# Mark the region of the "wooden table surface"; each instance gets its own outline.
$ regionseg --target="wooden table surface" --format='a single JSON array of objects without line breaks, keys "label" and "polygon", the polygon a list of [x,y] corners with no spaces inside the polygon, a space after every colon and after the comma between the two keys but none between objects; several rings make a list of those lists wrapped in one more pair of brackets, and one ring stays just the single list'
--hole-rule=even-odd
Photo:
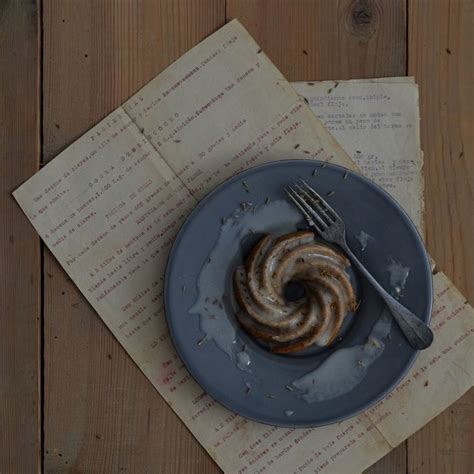
[{"label": "wooden table surface", "polygon": [[[473,201],[474,167],[473,41],[474,1],[465,0],[143,0],[0,0],[0,228],[2,282],[0,289],[0,473],[61,472],[106,472],[213,473],[219,470],[122,349],[37,236],[9,193],[188,49],[233,18],[238,18],[290,81],[414,75],[420,87],[422,145],[425,155],[427,246],[433,257],[469,300],[474,304]],[[367,471],[371,473],[474,473],[473,390]]]}]

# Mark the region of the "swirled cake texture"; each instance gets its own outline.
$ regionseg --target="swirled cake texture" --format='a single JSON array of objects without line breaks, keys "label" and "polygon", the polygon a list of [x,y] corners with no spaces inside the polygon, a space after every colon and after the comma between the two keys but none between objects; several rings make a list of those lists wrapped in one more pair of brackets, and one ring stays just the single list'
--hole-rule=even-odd
[{"label": "swirled cake texture", "polygon": [[[235,297],[240,308],[236,315],[243,329],[275,353],[292,353],[302,351],[315,344],[323,347],[331,344],[338,335],[347,314],[355,308],[355,296],[353,287],[346,269],[351,265],[345,256],[328,245],[315,241],[313,232],[308,231],[300,231],[273,238],[269,235],[265,236],[254,246],[244,264],[235,269],[233,281]],[[289,301],[285,296],[285,289],[290,282],[299,284],[304,290],[304,295],[296,301]]]}]

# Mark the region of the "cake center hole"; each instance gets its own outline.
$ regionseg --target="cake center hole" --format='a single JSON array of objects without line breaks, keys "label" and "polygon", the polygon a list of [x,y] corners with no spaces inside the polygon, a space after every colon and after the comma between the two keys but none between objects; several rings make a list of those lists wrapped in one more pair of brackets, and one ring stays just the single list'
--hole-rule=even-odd
[{"label": "cake center hole", "polygon": [[286,284],[284,291],[284,295],[286,300],[290,302],[296,301],[304,297],[305,295],[305,288],[300,283],[292,281],[291,281]]}]

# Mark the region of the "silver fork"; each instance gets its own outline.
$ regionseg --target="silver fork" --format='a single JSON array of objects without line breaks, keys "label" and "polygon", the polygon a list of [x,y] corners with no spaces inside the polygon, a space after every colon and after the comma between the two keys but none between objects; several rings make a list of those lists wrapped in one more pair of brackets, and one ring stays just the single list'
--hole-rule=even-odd
[{"label": "silver fork", "polygon": [[433,333],[427,324],[422,321],[386,291],[363,265],[348,247],[345,236],[345,225],[343,220],[331,206],[310,186],[304,181],[300,179],[301,185],[288,186],[285,191],[292,201],[304,215],[309,225],[315,228],[322,237],[329,242],[335,243],[343,249],[350,259],[366,278],[385,302],[406,338],[412,347],[419,350],[429,347],[433,340]]}]

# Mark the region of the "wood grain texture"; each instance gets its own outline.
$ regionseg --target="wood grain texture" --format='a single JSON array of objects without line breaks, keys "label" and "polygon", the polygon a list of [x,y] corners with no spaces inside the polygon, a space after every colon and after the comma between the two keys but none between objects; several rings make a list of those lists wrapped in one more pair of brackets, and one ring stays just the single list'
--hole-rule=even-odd
[{"label": "wood grain texture", "polygon": [[470,302],[474,305],[474,253],[472,249],[474,234],[473,206],[474,160],[474,71],[473,52],[474,4],[473,0],[429,1],[410,1],[409,39],[409,73],[415,76],[420,88],[421,137],[425,158],[427,244],[431,254],[439,266],[453,281]]},{"label": "wood grain texture", "polygon": [[[454,282],[472,305],[474,302],[474,253],[472,249],[474,234],[473,203],[474,163],[472,158],[474,153],[474,73],[473,54],[474,1],[470,0],[445,1],[441,0],[409,0],[409,74],[414,75],[420,87],[421,137],[425,160],[425,191],[427,242],[428,248],[438,265]],[[474,472],[474,392],[473,390],[408,440],[408,472],[424,474],[431,473],[461,474]]]},{"label": "wood grain texture", "polygon": [[[48,251],[45,252],[45,471],[50,472],[69,470],[73,472],[114,472],[212,473],[219,470],[121,347]],[[224,23],[225,6],[222,0],[170,0],[141,2],[115,1],[56,1],[44,1],[44,153],[47,161],[111,111],[173,61]]]},{"label": "wood grain texture", "polygon": [[364,78],[405,75],[406,71],[406,2],[401,0],[242,0],[227,0],[226,19],[238,18],[249,31],[275,64],[290,81]]},{"label": "wood grain texture", "polygon": [[468,393],[440,415],[414,435],[408,440],[407,473],[412,474],[472,474],[474,470],[474,418],[473,414],[474,400],[474,389],[471,389]]},{"label": "wood grain texture", "polygon": [[41,266],[40,241],[33,228],[12,197],[11,192],[39,169],[40,141],[39,114],[40,83],[39,70],[39,13],[35,1],[0,1],[0,221],[0,267],[2,271],[0,292],[0,473],[19,472],[32,473],[40,470],[40,327],[41,305],[40,290]]},{"label": "wood grain texture", "polygon": [[406,474],[407,470],[407,452],[406,443],[404,442],[390,452],[380,460],[368,469],[364,471],[364,474]]}]

